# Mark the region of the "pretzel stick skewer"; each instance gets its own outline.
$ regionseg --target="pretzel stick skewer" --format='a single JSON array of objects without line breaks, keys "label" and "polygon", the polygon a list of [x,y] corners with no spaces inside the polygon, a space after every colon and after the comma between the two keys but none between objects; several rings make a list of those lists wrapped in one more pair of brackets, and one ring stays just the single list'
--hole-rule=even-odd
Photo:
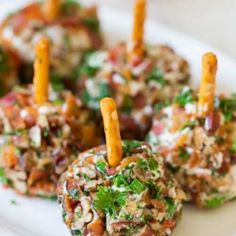
[{"label": "pretzel stick skewer", "polygon": [[46,0],[45,7],[45,13],[46,17],[49,21],[53,21],[54,20],[58,17],[60,6],[60,0]]},{"label": "pretzel stick skewer", "polygon": [[214,103],[215,87],[216,81],[215,83],[216,78],[217,64],[217,59],[216,55],[210,52],[204,55],[202,59],[202,77],[200,86],[199,97],[198,107],[199,115],[201,116],[205,116],[209,114],[214,108]]},{"label": "pretzel stick skewer", "polygon": [[119,165],[121,161],[122,157],[122,145],[120,133],[118,115],[115,101],[111,98],[105,98],[100,101],[100,106],[104,124],[105,135],[106,137],[107,152],[109,165],[112,167],[115,167]]},{"label": "pretzel stick skewer", "polygon": [[34,94],[35,102],[38,104],[42,104],[48,101],[48,95],[49,65],[49,40],[46,38],[41,38],[37,44],[36,45],[35,50],[36,58],[34,64]]},{"label": "pretzel stick skewer", "polygon": [[146,14],[146,0],[136,0],[134,10],[134,22],[132,36],[131,43],[130,47],[131,46],[128,51],[128,59],[131,60],[136,57],[142,57],[144,52],[144,45],[143,40],[144,30],[144,26]]}]

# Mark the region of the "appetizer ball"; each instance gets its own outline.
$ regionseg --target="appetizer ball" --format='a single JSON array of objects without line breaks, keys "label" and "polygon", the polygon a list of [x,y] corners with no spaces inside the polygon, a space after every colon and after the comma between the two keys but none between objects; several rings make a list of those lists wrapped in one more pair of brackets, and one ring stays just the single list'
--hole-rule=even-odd
[{"label": "appetizer ball", "polygon": [[16,69],[17,67],[17,66],[14,59],[15,59],[13,54],[0,47],[0,96],[4,95],[6,93],[18,82]]},{"label": "appetizer ball", "polygon": [[194,202],[200,207],[211,208],[216,207],[236,197],[236,183],[233,177],[233,165],[236,159],[236,96],[226,97],[223,95],[214,97],[214,106],[211,112],[205,116],[198,116],[198,95],[186,86],[179,95],[175,99],[173,103],[159,111],[154,119],[152,128],[147,137],[147,141],[153,146],[154,150],[160,152],[165,158],[166,164],[173,173],[188,195],[189,199]]},{"label": "appetizer ball", "polygon": [[170,99],[180,91],[182,87],[188,83],[189,77],[189,65],[182,57],[178,55],[170,48],[166,46],[145,46],[145,56],[131,63],[127,61],[126,43],[122,43],[107,51],[101,51],[95,52],[89,55],[82,66],[82,75],[79,81],[79,94],[84,103],[94,110],[98,110],[99,106],[99,100],[104,97],[111,96],[115,99],[118,107],[120,118],[122,135],[126,138],[133,138],[142,139],[150,126],[151,118],[153,114],[153,107],[155,103],[166,99]]},{"label": "appetizer ball", "polygon": [[97,11],[95,7],[83,7],[75,0],[64,0],[60,1],[56,0],[46,0],[42,2],[35,2],[30,4],[8,16],[3,22],[1,28],[1,39],[2,43],[5,47],[10,48],[16,52],[22,63],[22,68],[20,71],[20,75],[24,81],[21,82],[27,82],[32,80],[32,64],[35,56],[34,51],[34,46],[42,36],[48,37],[51,41],[52,46],[51,55],[51,65],[52,73],[51,78],[53,87],[60,90],[63,85],[63,80],[67,85],[73,82],[77,69],[83,55],[88,50],[100,48],[102,44],[100,32],[99,21],[97,15]]},{"label": "appetizer ball", "polygon": [[123,141],[122,145],[123,151],[123,158],[119,165],[114,168],[110,167],[108,163],[106,147],[102,146],[81,153],[79,156],[62,176],[59,182],[58,192],[59,202],[62,208],[64,221],[71,231],[72,235],[92,235],[96,236],[109,235],[158,235],[162,236],[171,234],[177,223],[181,213],[182,207],[182,201],[184,194],[176,182],[166,170],[163,164],[163,157],[153,153],[148,145],[144,143],[136,141]]},{"label": "appetizer ball", "polygon": [[77,156],[79,152],[98,144],[98,140],[96,137],[96,128],[94,124],[91,120],[90,113],[82,106],[81,102],[69,93],[65,91],[60,93],[50,92],[48,102],[41,105],[36,104],[33,98],[33,89],[30,87],[26,89],[19,88],[15,91],[8,94],[0,100],[0,167],[1,171],[4,175],[4,183],[11,187],[21,194],[33,195],[46,197],[55,196],[58,177]]},{"label": "appetizer ball", "polygon": [[146,0],[136,0],[134,10],[134,22],[132,36],[131,40],[126,43],[121,43],[107,51],[98,51],[89,55],[85,60],[80,71],[80,76],[78,92],[84,102],[91,108],[96,110],[99,106],[99,100],[104,97],[108,96],[112,96],[115,100],[117,104],[119,112],[121,124],[121,132],[123,137],[129,139],[138,139],[143,140],[147,131],[150,127],[154,104],[165,99],[171,99],[174,95],[178,93],[181,88],[188,83],[189,77],[189,66],[185,59],[184,59],[170,48],[162,45],[148,45],[143,41],[146,4]]}]

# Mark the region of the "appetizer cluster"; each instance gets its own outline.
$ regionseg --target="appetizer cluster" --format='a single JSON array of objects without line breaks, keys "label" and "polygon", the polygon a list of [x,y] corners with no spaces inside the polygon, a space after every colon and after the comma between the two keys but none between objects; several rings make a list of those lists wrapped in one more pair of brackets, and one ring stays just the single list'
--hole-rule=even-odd
[{"label": "appetizer cluster", "polygon": [[[59,201],[63,210],[63,219],[71,231],[72,235],[161,235],[169,235],[175,227],[180,216],[182,208],[182,202],[184,195],[177,183],[164,167],[164,162],[162,157],[154,153],[148,145],[142,142],[136,141],[123,141],[121,144],[119,139],[113,140],[113,145],[111,144],[112,138],[107,134],[107,151],[104,145],[87,151],[80,154],[78,158],[61,177],[59,187]],[[108,120],[104,120],[106,129],[105,132],[114,132],[114,129],[109,129],[113,122],[117,122],[117,117],[113,118],[115,110],[113,105],[108,103],[115,103],[111,99],[106,98],[100,101],[103,110],[109,115]],[[115,148],[122,144],[121,153]],[[122,154],[122,160],[117,162],[120,154]],[[116,166],[110,166],[116,162]],[[107,114],[103,114],[104,118]]]},{"label": "appetizer cluster", "polygon": [[102,45],[102,41],[96,7],[83,7],[75,0],[49,0],[44,3],[40,2],[36,2],[32,3],[10,15],[2,22],[0,31],[1,33],[0,39],[3,46],[10,49],[15,52],[21,63],[20,74],[22,82],[28,82],[32,80],[32,65],[35,56],[34,51],[34,46],[43,35],[49,38],[52,44],[50,66],[51,64],[51,75],[52,85],[57,89],[61,89],[63,85],[65,85],[73,89],[75,76],[77,72],[77,67],[80,63],[86,50],[99,49]]},{"label": "appetizer cluster", "polygon": [[194,201],[199,207],[214,208],[236,197],[236,185],[233,176],[233,165],[235,162],[236,112],[236,96],[226,97],[224,95],[214,96],[214,80],[216,68],[216,59],[214,55],[209,53],[203,56],[203,77],[199,95],[188,87],[184,88],[179,95],[175,97],[174,102],[160,110],[154,119],[152,128],[147,137],[147,139],[154,149],[162,154],[165,158],[166,165],[173,173],[188,195],[190,201]]}]

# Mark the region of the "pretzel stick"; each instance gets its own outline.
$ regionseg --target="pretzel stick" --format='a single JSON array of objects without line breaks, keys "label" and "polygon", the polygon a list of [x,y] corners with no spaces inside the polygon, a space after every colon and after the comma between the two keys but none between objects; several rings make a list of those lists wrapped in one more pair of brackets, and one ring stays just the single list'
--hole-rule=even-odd
[{"label": "pretzel stick", "polygon": [[106,139],[108,162],[111,167],[115,167],[119,165],[122,158],[122,145],[120,133],[118,115],[115,101],[111,98],[105,98],[100,101],[100,107],[103,119]]},{"label": "pretzel stick", "polygon": [[144,30],[144,26],[146,14],[146,0],[136,0],[134,10],[134,22],[132,36],[131,46],[129,50],[128,51],[128,59],[131,60],[136,57],[142,57],[144,52],[144,45],[143,40]]},{"label": "pretzel stick", "polygon": [[41,38],[37,44],[36,45],[35,50],[36,58],[34,64],[34,90],[35,88],[34,95],[35,101],[37,104],[41,104],[47,102],[48,98],[48,91],[49,63],[49,40],[46,38]]},{"label": "pretzel stick", "polygon": [[215,54],[209,52],[204,55],[202,59],[202,76],[199,94],[199,100],[198,105],[199,115],[201,116],[205,116],[209,114],[214,108],[214,104],[215,86],[215,82],[217,67],[217,58]]},{"label": "pretzel stick", "polygon": [[60,0],[47,0],[45,4],[45,11],[46,17],[49,21],[53,21],[54,20],[58,17],[60,8]]}]

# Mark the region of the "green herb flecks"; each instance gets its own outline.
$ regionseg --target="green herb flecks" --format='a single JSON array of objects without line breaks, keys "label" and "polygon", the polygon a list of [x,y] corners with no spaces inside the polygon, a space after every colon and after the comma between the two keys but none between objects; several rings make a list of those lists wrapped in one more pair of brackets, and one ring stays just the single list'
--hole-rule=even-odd
[{"label": "green herb flecks", "polygon": [[100,24],[98,19],[95,15],[94,17],[87,17],[83,20],[84,24],[88,27],[94,32],[99,32]]},{"label": "green herb flecks", "polygon": [[193,93],[192,90],[187,87],[186,87],[180,92],[179,96],[178,94],[174,100],[175,102],[179,104],[179,105],[184,107],[186,104],[191,103],[194,101]]},{"label": "green herb flecks", "polygon": [[79,190],[74,188],[68,191],[69,195],[70,198],[74,200],[78,200],[79,198]]},{"label": "green herb flecks", "polygon": [[146,82],[155,81],[161,85],[161,87],[164,87],[165,83],[164,76],[162,72],[157,68],[156,67],[152,69],[147,76],[146,80],[148,81]]},{"label": "green herb flecks", "polygon": [[131,97],[127,95],[125,95],[124,98],[123,103],[120,109],[122,111],[129,114],[131,111],[133,107],[134,106],[133,101]]},{"label": "green herb flecks", "polygon": [[64,86],[61,76],[54,72],[52,74],[51,72],[50,78],[51,84],[53,88],[53,90],[57,91],[58,92],[63,90],[64,88]]},{"label": "green herb flecks", "polygon": [[176,206],[173,199],[168,197],[167,198],[166,196],[165,201],[167,205],[167,213],[169,217],[173,217],[173,214],[174,216],[176,210]]},{"label": "green herb flecks", "polygon": [[144,184],[139,181],[138,179],[134,179],[130,185],[129,186],[130,190],[134,193],[140,194],[141,192],[145,191],[146,188]]},{"label": "green herb flecks", "polygon": [[96,168],[100,173],[105,174],[106,172],[106,163],[105,162],[100,160],[101,161],[96,162],[95,167],[96,165]]},{"label": "green herb flecks", "polygon": [[9,185],[10,183],[9,179],[5,176],[5,172],[3,168],[1,166],[0,169],[0,183],[4,184],[5,185]]},{"label": "green herb flecks", "polygon": [[232,153],[236,153],[236,141],[235,139],[230,149],[231,154]]},{"label": "green herb flecks", "polygon": [[107,214],[114,217],[119,209],[125,204],[125,200],[127,196],[127,193],[125,192],[114,191],[109,187],[101,186],[103,187],[99,187],[98,191],[96,194],[93,204],[95,209],[100,210]]},{"label": "green herb flecks", "polygon": [[209,208],[216,208],[220,206],[225,202],[225,198],[222,196],[216,196],[210,199],[205,200],[205,202],[204,207]]},{"label": "green herb flecks", "polygon": [[81,230],[71,230],[71,234],[74,236],[82,236],[82,234]]},{"label": "green herb flecks", "polygon": [[184,147],[180,147],[178,150],[178,155],[181,160],[185,161],[189,159],[190,157],[190,155]]},{"label": "green herb flecks", "polygon": [[70,13],[75,11],[79,9],[81,6],[79,2],[75,0],[65,0],[64,2],[63,0],[62,6],[62,10],[63,14],[70,14]]},{"label": "green herb flecks", "polygon": [[215,107],[220,109],[222,112],[224,116],[225,122],[231,122],[234,116],[234,112],[236,111],[236,94],[234,94],[229,98],[216,98],[215,101]]},{"label": "green herb flecks", "polygon": [[191,130],[195,128],[198,124],[198,121],[189,121],[188,123],[187,121],[181,129],[182,130],[187,129],[185,128],[190,128]]},{"label": "green herb flecks", "polygon": [[134,140],[123,140],[122,144],[123,148],[123,150],[126,156],[130,155],[133,149],[135,149],[141,146],[141,142]]},{"label": "green herb flecks", "polygon": [[171,101],[167,99],[168,100],[162,101],[164,102],[160,102],[156,104],[155,103],[154,109],[156,112],[160,112],[162,109],[170,105],[171,103]]}]

